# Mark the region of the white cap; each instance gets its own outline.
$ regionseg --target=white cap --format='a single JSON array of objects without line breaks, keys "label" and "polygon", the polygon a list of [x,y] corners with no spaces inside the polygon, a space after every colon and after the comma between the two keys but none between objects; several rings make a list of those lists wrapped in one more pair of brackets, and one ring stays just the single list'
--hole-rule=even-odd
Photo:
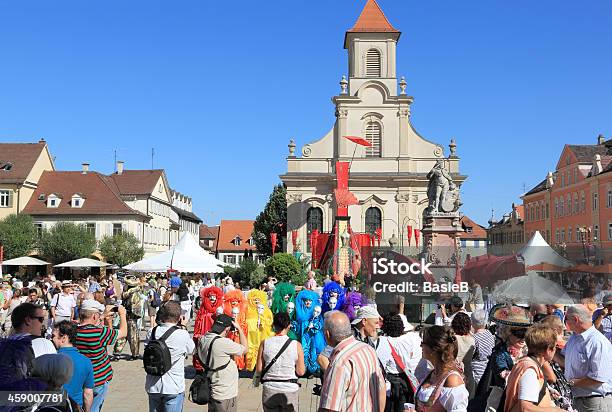
[{"label": "white cap", "polygon": [[363,319],[376,319],[380,318],[380,316],[377,310],[377,309],[372,306],[367,305],[358,309],[356,316],[356,318],[350,323],[355,324],[356,324]]},{"label": "white cap", "polygon": [[83,301],[80,308],[82,310],[96,310],[101,313],[105,311],[105,306],[93,299],[85,299],[87,300],[83,300]]}]

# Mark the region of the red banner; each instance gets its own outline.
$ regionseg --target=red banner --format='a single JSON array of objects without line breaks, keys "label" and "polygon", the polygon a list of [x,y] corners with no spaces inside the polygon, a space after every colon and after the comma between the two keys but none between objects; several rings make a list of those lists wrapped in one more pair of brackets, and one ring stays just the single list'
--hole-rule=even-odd
[{"label": "red banner", "polygon": [[413,232],[413,229],[411,225],[408,225],[407,228],[407,238],[409,247],[411,245],[411,241]]},{"label": "red banner", "polygon": [[375,234],[376,240],[379,248],[380,246],[380,245],[382,237],[382,227],[381,229],[380,227],[376,229]]},{"label": "red banner", "polygon": [[415,241],[417,247],[419,246],[420,232],[420,230],[416,229],[414,229],[414,233]]},{"label": "red banner", "polygon": [[277,246],[277,233],[274,233],[274,232],[270,234],[270,238],[272,250],[272,254],[274,254]]},{"label": "red banner", "polygon": [[[343,193],[348,192],[349,172],[349,162],[336,161],[336,166],[337,192],[334,193]],[[348,216],[348,206],[346,205],[341,206],[337,204],[337,216]]]},{"label": "red banner", "polygon": [[297,230],[292,230],[291,234],[293,250],[296,251],[297,248],[298,232]]},{"label": "red banner", "polygon": [[365,139],[361,137],[355,136],[345,136],[343,137],[359,145],[366,147],[371,147],[372,145],[370,142]]}]

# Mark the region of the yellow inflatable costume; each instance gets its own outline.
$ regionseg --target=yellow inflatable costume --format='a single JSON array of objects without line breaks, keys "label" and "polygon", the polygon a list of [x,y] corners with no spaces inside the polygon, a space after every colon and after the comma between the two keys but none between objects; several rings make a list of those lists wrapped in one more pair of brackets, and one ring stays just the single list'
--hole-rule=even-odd
[{"label": "yellow inflatable costume", "polygon": [[267,304],[267,295],[264,291],[253,289],[247,295],[247,299],[248,305],[246,319],[248,331],[248,345],[249,345],[246,362],[246,369],[251,371],[255,369],[259,347],[261,342],[273,334],[272,327],[273,317],[272,313]]}]

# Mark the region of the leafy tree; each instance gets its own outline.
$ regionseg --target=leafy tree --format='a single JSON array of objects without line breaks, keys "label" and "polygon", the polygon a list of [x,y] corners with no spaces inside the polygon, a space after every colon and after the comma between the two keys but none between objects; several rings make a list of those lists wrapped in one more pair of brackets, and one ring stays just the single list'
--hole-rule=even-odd
[{"label": "leafy tree", "polygon": [[112,236],[106,236],[101,240],[99,248],[102,255],[107,261],[122,267],[130,263],[138,261],[142,259],[144,255],[144,250],[140,245],[140,243],[134,235],[128,232],[123,233]]},{"label": "leafy tree", "polygon": [[[265,262],[265,275],[275,277],[278,281],[283,282],[292,281],[295,285],[303,284],[302,277],[306,280],[306,275],[302,273],[302,268],[299,262],[293,255],[286,253],[276,253]],[[300,283],[293,282],[294,280]]]},{"label": "leafy tree", "polygon": [[20,214],[21,215],[12,214],[0,221],[0,242],[4,247],[4,255],[5,259],[10,259],[26,255],[34,248],[37,236],[37,230],[33,223],[32,216]]},{"label": "leafy tree", "polygon": [[287,212],[286,189],[282,184],[278,184],[274,188],[264,209],[257,217],[255,221],[252,235],[255,241],[258,253],[268,257],[272,255],[272,250],[270,238],[270,233],[274,232],[278,234],[276,251],[281,249],[283,243],[282,239],[285,234],[287,223]]},{"label": "leafy tree", "polygon": [[87,231],[85,225],[79,225],[69,222],[59,222],[53,226],[48,230],[44,230],[38,244],[39,248],[40,254],[55,264],[89,256],[96,250],[96,242],[94,234]]}]

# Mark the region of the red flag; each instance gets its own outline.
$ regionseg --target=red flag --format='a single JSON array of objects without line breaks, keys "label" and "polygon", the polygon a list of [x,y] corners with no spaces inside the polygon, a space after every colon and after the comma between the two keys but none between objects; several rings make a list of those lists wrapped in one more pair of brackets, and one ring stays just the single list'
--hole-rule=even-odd
[{"label": "red flag", "polygon": [[411,240],[413,232],[413,229],[411,225],[408,225],[407,228],[407,236],[408,244],[410,247],[411,243]]},{"label": "red flag", "polygon": [[416,229],[414,229],[414,233],[415,241],[417,247],[419,246],[420,230]]},{"label": "red flag", "polygon": [[376,238],[374,234],[372,234],[371,233],[370,238],[371,247],[374,247],[375,246],[375,242]]},{"label": "red flag", "polygon": [[376,239],[378,246],[379,247],[380,247],[380,243],[382,238],[382,228],[380,227],[376,229],[375,234]]},{"label": "red flag", "polygon": [[270,234],[270,238],[271,242],[272,252],[274,255],[277,244],[277,233],[273,233],[275,232],[271,233]]},{"label": "red flag", "polygon": [[356,136],[345,136],[343,137],[359,145],[367,147],[371,147],[372,145],[370,142],[363,138]]},{"label": "red flag", "polygon": [[291,234],[292,236],[292,241],[293,249],[294,251],[298,248],[297,247],[298,231],[296,230],[292,230]]}]

